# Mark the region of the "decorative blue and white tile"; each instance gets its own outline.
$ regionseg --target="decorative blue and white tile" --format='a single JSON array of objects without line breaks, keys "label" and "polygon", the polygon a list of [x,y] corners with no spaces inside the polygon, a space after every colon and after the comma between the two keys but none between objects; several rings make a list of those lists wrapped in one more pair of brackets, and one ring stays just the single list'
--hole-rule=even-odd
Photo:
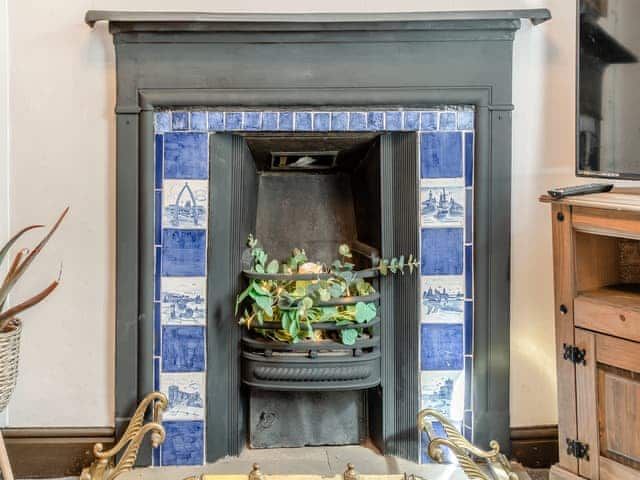
[{"label": "decorative blue and white tile", "polygon": [[[436,463],[428,455],[429,438],[426,432],[421,432],[421,463],[425,464],[432,463]],[[442,424],[440,422],[433,420],[430,428],[434,436],[440,438],[447,438],[447,435]],[[457,459],[452,451],[447,448],[443,448],[443,464],[456,465],[458,464]],[[452,422],[453,426],[458,430],[462,431],[462,426],[456,422]]]},{"label": "decorative blue and white tile", "polygon": [[262,129],[262,112],[253,111],[249,112],[244,112],[244,130],[251,131],[256,131]]},{"label": "decorative blue and white tile", "polygon": [[218,111],[207,111],[207,117],[208,129],[212,131],[224,131],[224,112]]},{"label": "decorative blue and white tile", "polygon": [[465,312],[464,299],[465,295],[464,288],[464,276],[428,276],[421,278],[421,293],[422,297],[421,312],[422,312],[421,319],[422,323],[463,323]]},{"label": "decorative blue and white tile", "polygon": [[225,130],[229,131],[238,130],[242,130],[243,124],[243,112],[225,112],[225,116],[224,120],[225,124]]},{"label": "decorative blue and white tile", "polygon": [[464,404],[465,386],[464,371],[459,370],[457,371],[425,371],[421,372],[421,408],[424,409],[428,408],[437,410],[454,422],[462,422],[464,414]]},{"label": "decorative blue and white tile", "polygon": [[468,300],[464,302],[464,328],[465,350],[464,348],[465,355],[473,355],[473,337],[474,333],[473,318],[473,301]]},{"label": "decorative blue and white tile", "polygon": [[163,415],[163,420],[204,420],[205,404],[205,394],[206,390],[204,373],[162,373],[160,376],[160,391],[166,395],[168,399],[168,406]]},{"label": "decorative blue and white tile", "polygon": [[330,112],[314,112],[313,115],[313,130],[322,132],[331,130],[330,121]]},{"label": "decorative blue and white tile", "polygon": [[467,132],[464,134],[465,162],[465,186],[469,187],[473,186],[474,174],[474,132]]},{"label": "decorative blue and white tile", "polygon": [[276,131],[278,128],[278,112],[263,112],[262,117],[262,131]]},{"label": "decorative blue and white tile", "polygon": [[156,134],[155,137],[154,147],[155,149],[155,189],[161,189],[163,184],[163,164],[164,136],[160,134]]},{"label": "decorative blue and white tile", "polygon": [[475,121],[475,111],[471,110],[467,110],[458,112],[458,124],[457,126],[458,130],[473,130]]},{"label": "decorative blue and white tile", "polygon": [[162,225],[166,228],[206,228],[208,219],[208,182],[205,180],[167,180],[164,182],[163,195],[163,206]]},{"label": "decorative blue and white tile", "polygon": [[426,323],[421,323],[421,347],[420,356],[421,370],[461,370],[464,368],[463,339],[463,324]]},{"label": "decorative blue and white tile", "polygon": [[172,114],[172,128],[174,131],[179,130],[189,130],[189,112],[183,111],[173,111]]},{"label": "decorative blue and white tile", "polygon": [[351,112],[349,118],[349,131],[363,131],[367,130],[367,117],[366,113],[362,112]]},{"label": "decorative blue and white tile", "polygon": [[154,113],[154,129],[155,133],[159,134],[171,131],[172,126],[171,123],[171,113],[168,111],[158,111]]},{"label": "decorative blue and white tile", "polygon": [[166,437],[164,442],[161,447],[161,462],[163,466],[192,465],[202,465],[204,462],[204,421],[167,421],[163,423],[166,433]]},{"label": "decorative blue and white tile", "polygon": [[385,115],[385,130],[390,131],[401,131],[403,128],[403,112],[399,111],[388,111]]},{"label": "decorative blue and white tile", "polygon": [[184,276],[189,277],[202,276],[206,276],[206,230],[200,229],[170,229],[164,228],[162,234],[162,276]]},{"label": "decorative blue and white tile", "polygon": [[420,130],[420,111],[405,111],[404,114],[404,124],[403,129],[407,131],[416,131]]},{"label": "decorative blue and white tile", "polygon": [[420,190],[420,204],[421,226],[436,226],[440,225],[453,226],[463,226],[465,218],[465,191],[464,187],[458,186],[422,186]]},{"label": "decorative blue and white tile", "polygon": [[371,111],[367,113],[367,130],[372,131],[384,131],[385,126],[384,123],[385,117],[384,112],[378,111]]},{"label": "decorative blue and white tile", "polygon": [[207,113],[200,111],[195,111],[190,113],[190,129],[198,131],[207,131]]},{"label": "decorative blue and white tile", "polygon": [[439,116],[439,130],[443,131],[447,131],[456,130],[457,125],[456,124],[456,112],[441,112]]},{"label": "decorative blue and white tile", "polygon": [[165,325],[206,325],[206,277],[161,277],[161,292],[160,297],[161,323]]},{"label": "decorative blue and white tile", "polygon": [[201,372],[205,370],[205,350],[204,327],[198,326],[162,326],[162,372]]},{"label": "decorative blue and white tile", "polygon": [[294,112],[294,129],[297,131],[312,131],[312,112]]},{"label": "decorative blue and white tile", "polygon": [[331,131],[344,131],[348,130],[349,114],[348,112],[331,112]]},{"label": "decorative blue and white tile", "polygon": [[206,262],[209,160],[209,132],[236,131],[412,131],[418,134],[420,193],[421,256],[421,393],[424,406],[437,406],[440,401],[450,416],[457,417],[461,394],[467,415],[471,414],[471,386],[473,335],[472,269],[474,145],[475,112],[471,109],[430,110],[350,111],[159,111],[154,114],[156,157],[156,225],[156,247],[154,343],[155,364],[160,364],[161,372],[154,369],[154,379],[172,399],[172,412],[167,419],[167,440],[162,448],[161,463],[165,465],[201,464],[204,459],[204,422],[187,420],[204,417],[204,372],[206,364],[205,334],[206,314]]},{"label": "decorative blue and white tile", "polygon": [[428,111],[430,112],[421,112],[420,117],[420,129],[423,131],[433,131],[437,130],[438,126],[438,112]]},{"label": "decorative blue and white tile", "polygon": [[459,275],[463,274],[464,268],[464,246],[463,242],[464,236],[462,228],[421,228],[421,274],[425,276],[454,275]]},{"label": "decorative blue and white tile", "polygon": [[183,132],[164,133],[164,161],[163,163],[165,179],[207,179],[209,166],[208,149],[208,133]]},{"label": "decorative blue and white tile", "polygon": [[429,132],[420,134],[420,164],[421,178],[459,178],[463,177],[462,132]]},{"label": "decorative blue and white tile", "polygon": [[283,111],[279,112],[278,123],[278,130],[283,131],[293,131],[293,113],[289,111]]}]

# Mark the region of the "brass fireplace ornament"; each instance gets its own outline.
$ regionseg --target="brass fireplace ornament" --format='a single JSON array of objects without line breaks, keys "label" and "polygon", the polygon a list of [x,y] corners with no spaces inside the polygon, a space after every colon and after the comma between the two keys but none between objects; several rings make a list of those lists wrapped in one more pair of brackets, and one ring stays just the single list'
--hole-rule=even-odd
[{"label": "brass fireplace ornament", "polygon": [[[441,464],[444,460],[444,452],[442,447],[447,447],[454,453],[461,468],[470,480],[518,480],[517,474],[512,471],[509,460],[500,451],[499,443],[494,440],[490,442],[490,451],[485,451],[480,449],[467,440],[446,417],[436,410],[430,409],[424,409],[418,413],[418,427],[421,432],[425,432],[429,436],[428,453],[431,458]],[[430,418],[435,420],[443,426],[446,436],[440,436],[435,433]]]},{"label": "brass fireplace ornament", "polygon": [[[168,405],[168,400],[162,392],[152,392],[143,399],[137,407],[125,432],[116,445],[107,451],[103,451],[104,447],[102,443],[96,443],[93,448],[95,461],[81,472],[80,480],[113,480],[121,474],[131,470],[135,463],[139,449],[148,432],[153,448],[157,448],[165,441],[165,431],[162,425],[162,415]],[[150,406],[152,410],[152,420],[145,424],[144,417]],[[116,465],[115,456],[122,453],[121,457]]]}]

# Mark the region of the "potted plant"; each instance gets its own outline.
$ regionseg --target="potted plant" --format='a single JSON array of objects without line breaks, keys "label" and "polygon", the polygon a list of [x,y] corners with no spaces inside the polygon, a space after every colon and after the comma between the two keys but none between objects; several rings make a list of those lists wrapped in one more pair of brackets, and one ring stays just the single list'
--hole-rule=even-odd
[{"label": "potted plant", "polygon": [[360,339],[369,338],[368,329],[378,322],[377,303],[379,296],[369,279],[391,273],[412,273],[420,263],[412,256],[380,260],[375,254],[370,257],[371,267],[358,270],[352,261],[353,255],[351,248],[344,243],[338,247],[339,258],[329,265],[309,261],[304,250],[294,249],[290,258],[282,262],[271,259],[255,238],[250,234],[246,253],[244,275],[249,278],[249,285],[236,299],[236,316],[245,301],[246,305],[239,322],[257,335],[271,341],[289,343],[333,341],[345,345],[354,345]]},{"label": "potted plant", "polygon": [[[39,303],[54,291],[60,282],[60,275],[45,288],[35,295],[21,302],[14,302],[14,306],[8,307],[8,297],[15,285],[47,243],[59,226],[69,210],[68,206],[44,237],[32,250],[22,249],[16,252],[7,269],[6,274],[0,285],[0,413],[5,409],[11,397],[17,381],[20,340],[22,328],[22,322],[17,316],[21,313]],[[22,229],[11,238],[0,250],[0,267],[8,255],[11,248],[26,232],[43,227],[43,225],[32,225]]]}]

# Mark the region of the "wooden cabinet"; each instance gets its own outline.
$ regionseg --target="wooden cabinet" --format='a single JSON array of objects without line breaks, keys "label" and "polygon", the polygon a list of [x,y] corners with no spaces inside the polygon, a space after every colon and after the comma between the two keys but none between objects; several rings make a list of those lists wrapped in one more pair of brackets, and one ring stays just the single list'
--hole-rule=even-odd
[{"label": "wooden cabinet", "polygon": [[542,201],[551,202],[554,258],[554,272],[560,452],[558,465],[552,468],[550,479],[640,480],[640,194],[618,190],[611,193],[569,198],[557,202],[543,196]]}]

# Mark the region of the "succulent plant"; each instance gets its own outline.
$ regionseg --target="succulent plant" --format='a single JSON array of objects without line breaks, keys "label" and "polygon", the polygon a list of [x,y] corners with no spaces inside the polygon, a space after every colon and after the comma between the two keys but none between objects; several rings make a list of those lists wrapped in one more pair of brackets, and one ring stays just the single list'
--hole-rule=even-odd
[{"label": "succulent plant", "polygon": [[[16,304],[12,308],[7,308],[7,299],[13,288],[35,258],[42,250],[59,226],[69,210],[68,206],[60,215],[55,223],[44,237],[32,250],[22,249],[16,252],[13,260],[9,265],[6,275],[0,284],[0,333],[13,329],[12,322],[18,314],[38,304],[56,289],[60,281],[61,270],[57,278],[41,291],[28,299]],[[42,225],[32,225],[22,229],[13,236],[7,242],[0,250],[0,267],[12,247],[27,231],[45,227]]]}]

